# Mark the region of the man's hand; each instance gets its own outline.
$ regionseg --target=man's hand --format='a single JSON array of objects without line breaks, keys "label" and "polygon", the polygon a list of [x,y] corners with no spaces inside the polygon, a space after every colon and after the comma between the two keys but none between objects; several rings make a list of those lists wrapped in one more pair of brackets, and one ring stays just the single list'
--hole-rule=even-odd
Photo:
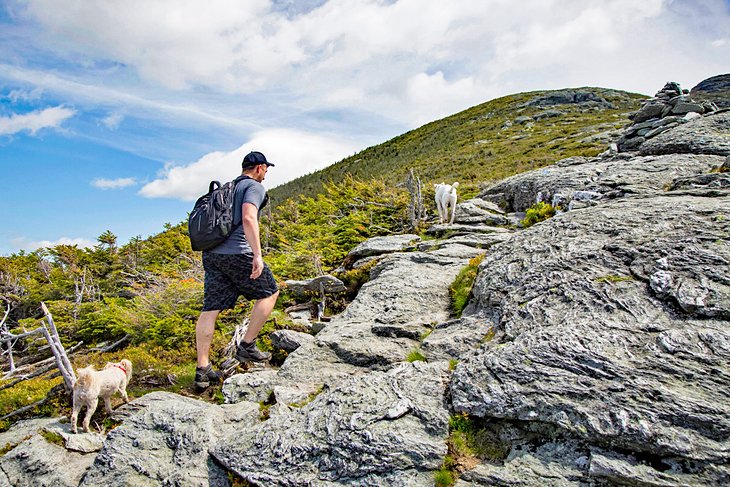
[{"label": "man's hand", "polygon": [[254,256],[252,264],[252,268],[251,279],[256,279],[262,274],[264,267],[263,260],[261,256]]}]

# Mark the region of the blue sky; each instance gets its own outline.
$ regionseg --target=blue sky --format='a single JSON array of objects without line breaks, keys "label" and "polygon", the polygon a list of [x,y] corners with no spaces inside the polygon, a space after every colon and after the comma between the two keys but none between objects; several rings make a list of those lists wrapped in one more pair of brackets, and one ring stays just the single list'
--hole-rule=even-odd
[{"label": "blue sky", "polygon": [[705,78],[730,71],[730,3],[720,0],[679,1],[665,0],[525,0],[518,2],[501,0],[299,1],[177,0],[102,2],[67,0],[0,0],[0,195],[0,255],[61,243],[94,244],[97,236],[109,229],[124,243],[137,234],[144,237],[162,230],[164,223],[179,223],[211,179],[230,179],[240,172],[240,160],[248,150],[261,150],[278,165],[270,171],[265,184],[272,187],[335,162],[362,149],[434,120],[497,97],[523,91],[597,85],[651,95],[671,79],[689,88]]}]

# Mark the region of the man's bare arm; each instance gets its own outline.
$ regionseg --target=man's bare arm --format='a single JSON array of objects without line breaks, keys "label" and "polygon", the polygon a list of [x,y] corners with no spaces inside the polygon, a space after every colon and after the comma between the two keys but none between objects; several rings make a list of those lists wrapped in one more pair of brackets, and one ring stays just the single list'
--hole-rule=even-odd
[{"label": "man's bare arm", "polygon": [[260,240],[259,234],[258,213],[258,208],[253,204],[245,202],[242,206],[242,224],[245,237],[253,252],[253,267],[251,275],[252,280],[260,276],[263,270],[263,263]]}]

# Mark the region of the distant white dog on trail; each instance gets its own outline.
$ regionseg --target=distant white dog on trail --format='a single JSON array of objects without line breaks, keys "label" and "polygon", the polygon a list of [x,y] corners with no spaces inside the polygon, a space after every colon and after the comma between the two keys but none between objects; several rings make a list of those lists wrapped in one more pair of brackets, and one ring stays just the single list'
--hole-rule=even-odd
[{"label": "distant white dog on trail", "polygon": [[[455,182],[451,185],[443,183],[434,185],[435,189],[435,200],[439,217],[439,223],[445,223],[447,221],[453,225],[457,200],[457,188],[459,183]],[[449,220],[449,206],[451,209],[451,217]]]},{"label": "distant white dog on trail", "polygon": [[98,405],[98,398],[104,399],[106,411],[112,413],[110,397],[116,392],[120,392],[125,402],[129,402],[126,388],[132,376],[132,363],[126,358],[117,363],[107,363],[103,370],[97,371],[92,365],[78,370],[78,378],[73,387],[72,431],[76,434],[78,415],[82,407],[86,407],[87,411],[83,421],[83,428],[88,433],[90,420]]}]

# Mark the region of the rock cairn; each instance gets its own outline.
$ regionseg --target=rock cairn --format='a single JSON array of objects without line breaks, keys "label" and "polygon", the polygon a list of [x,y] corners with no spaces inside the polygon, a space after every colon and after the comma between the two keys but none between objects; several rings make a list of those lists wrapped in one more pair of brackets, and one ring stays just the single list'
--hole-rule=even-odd
[{"label": "rock cairn", "polygon": [[708,113],[717,111],[718,107],[713,102],[707,101],[697,102],[690,98],[689,91],[680,87],[679,83],[673,82],[667,82],[662,89],[644,103],[641,109],[630,117],[633,122],[617,142],[619,152],[636,151],[647,140],[667,130]]}]

